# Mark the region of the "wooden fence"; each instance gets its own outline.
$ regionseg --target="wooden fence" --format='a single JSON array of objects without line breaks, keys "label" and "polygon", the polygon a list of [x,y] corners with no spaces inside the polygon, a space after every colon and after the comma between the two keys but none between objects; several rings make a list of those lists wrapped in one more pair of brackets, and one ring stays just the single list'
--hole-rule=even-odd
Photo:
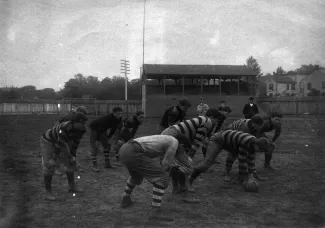
[{"label": "wooden fence", "polygon": [[69,111],[74,107],[83,105],[87,107],[89,114],[96,115],[101,115],[106,114],[112,112],[113,107],[122,107],[123,111],[129,114],[134,114],[142,109],[141,101],[135,100],[131,100],[126,103],[124,100],[63,100],[57,101],[47,101],[47,103],[38,101],[39,102],[35,102],[25,103],[27,102],[19,103],[0,103],[0,115],[12,115],[35,114],[61,114],[65,113]]},{"label": "wooden fence", "polygon": [[287,97],[265,98],[261,98],[257,101],[260,107],[264,112],[281,111],[283,114],[292,115],[310,114],[311,115],[325,115],[325,97],[320,96],[318,97]]}]

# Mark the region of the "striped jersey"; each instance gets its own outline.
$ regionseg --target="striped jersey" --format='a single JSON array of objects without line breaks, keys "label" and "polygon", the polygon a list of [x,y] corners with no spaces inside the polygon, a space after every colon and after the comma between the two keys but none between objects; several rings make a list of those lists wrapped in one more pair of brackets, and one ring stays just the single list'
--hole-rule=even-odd
[{"label": "striped jersey", "polygon": [[182,135],[186,137],[190,140],[192,141],[192,150],[197,151],[203,144],[205,137],[207,137],[212,128],[212,123],[211,119],[203,116],[198,116],[200,117],[193,118],[189,120],[186,120],[178,124],[173,125],[172,127],[173,127]]},{"label": "striped jersey", "polygon": [[258,132],[252,127],[250,119],[240,119],[236,121],[235,121],[226,128],[225,130],[231,130],[240,131],[251,134],[255,136],[256,136]]},{"label": "striped jersey", "polygon": [[221,139],[223,144],[223,149],[236,155],[239,150],[246,150],[250,151],[252,148],[253,142],[256,137],[248,133],[242,132],[243,131],[227,130],[223,130],[213,135],[210,140],[215,141],[216,143],[220,143],[217,141]]},{"label": "striped jersey", "polygon": [[44,133],[43,134],[43,138],[47,141],[51,143],[59,149],[65,147],[70,140],[72,143],[71,150],[76,149],[78,146],[83,135],[86,131],[84,124],[78,123],[74,123],[70,121],[66,122],[60,123],[49,129]]}]

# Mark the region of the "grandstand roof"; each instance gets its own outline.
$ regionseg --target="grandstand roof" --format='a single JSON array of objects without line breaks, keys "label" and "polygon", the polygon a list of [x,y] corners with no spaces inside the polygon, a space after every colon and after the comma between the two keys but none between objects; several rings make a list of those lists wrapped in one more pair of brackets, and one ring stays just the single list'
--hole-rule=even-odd
[{"label": "grandstand roof", "polygon": [[147,78],[160,78],[163,76],[194,76],[212,76],[210,77],[217,76],[256,76],[257,74],[253,72],[253,70],[243,65],[181,65],[159,64],[144,64],[143,71]]}]

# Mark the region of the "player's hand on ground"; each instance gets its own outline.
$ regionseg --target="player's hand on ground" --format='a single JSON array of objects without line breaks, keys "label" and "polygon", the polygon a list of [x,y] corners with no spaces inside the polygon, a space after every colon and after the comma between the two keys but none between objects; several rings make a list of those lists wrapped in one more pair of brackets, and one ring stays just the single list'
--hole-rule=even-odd
[{"label": "player's hand on ground", "polygon": [[49,163],[51,166],[55,166],[56,165],[56,161],[54,159],[50,159],[49,162]]}]

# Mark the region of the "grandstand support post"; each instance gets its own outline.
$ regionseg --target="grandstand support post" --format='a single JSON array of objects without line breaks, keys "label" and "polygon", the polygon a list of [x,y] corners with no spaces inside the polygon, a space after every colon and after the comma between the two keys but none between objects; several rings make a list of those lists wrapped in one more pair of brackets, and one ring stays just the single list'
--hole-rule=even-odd
[{"label": "grandstand support post", "polygon": [[200,79],[201,93],[203,92],[203,77],[201,75]]},{"label": "grandstand support post", "polygon": [[238,95],[240,95],[240,76],[238,76]]},{"label": "grandstand support post", "polygon": [[166,93],[166,76],[164,76],[163,81],[163,89],[165,95]]},{"label": "grandstand support post", "polygon": [[182,93],[184,97],[185,94],[185,79],[183,75],[182,80]]},{"label": "grandstand support post", "polygon": [[221,93],[221,76],[219,76],[219,93]]}]

